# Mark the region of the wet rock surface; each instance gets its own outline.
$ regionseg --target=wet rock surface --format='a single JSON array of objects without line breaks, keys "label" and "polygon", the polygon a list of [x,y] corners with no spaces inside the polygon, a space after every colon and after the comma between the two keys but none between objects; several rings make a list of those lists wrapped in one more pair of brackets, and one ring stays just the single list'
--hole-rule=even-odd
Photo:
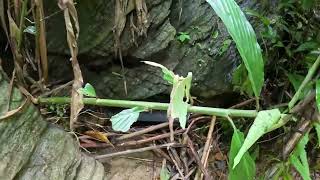
[{"label": "wet rock surface", "polygon": [[[0,68],[0,93],[4,95],[0,97],[0,129],[0,180],[7,180],[15,179],[28,180],[53,180],[70,179],[93,180],[101,180],[105,179],[104,166],[94,159],[80,152],[79,147],[70,134],[59,128],[49,124],[42,118],[38,109],[33,105],[25,105],[19,112],[7,117],[3,118],[6,114],[6,110],[9,99],[8,96],[4,96],[7,92],[9,84]],[[18,89],[14,88],[10,105],[10,110],[18,109],[25,101],[25,99]]]},{"label": "wet rock surface", "polygon": [[[99,0],[90,2],[79,1],[76,6],[78,11],[80,26],[79,49],[79,60],[82,65],[82,69],[85,81],[92,83],[101,97],[110,98],[135,99],[142,99],[161,94],[169,94],[171,88],[162,79],[160,71],[153,67],[147,66],[140,62],[145,60],[159,62],[180,75],[186,75],[189,71],[193,72],[193,82],[192,95],[209,98],[216,95],[232,91],[231,79],[233,71],[239,63],[239,57],[233,43],[224,52],[222,48],[225,41],[231,39],[222,23],[209,5],[205,0],[184,0],[178,1],[166,0],[158,1],[146,0],[148,11],[148,27],[147,36],[135,37],[137,45],[133,43],[130,29],[129,14],[127,18],[127,22],[121,37],[121,46],[125,69],[125,77],[129,94],[125,94],[120,63],[114,52],[114,38],[113,34],[115,1],[103,1]],[[67,47],[64,20],[61,13],[47,19],[48,51],[50,55],[51,77],[73,79],[68,58],[69,51]],[[238,3],[242,6],[259,11],[263,11],[256,1],[245,0]],[[54,0],[46,4],[46,16],[59,11]],[[180,42],[177,38],[180,32],[185,32],[190,36],[190,40],[186,42]]]}]

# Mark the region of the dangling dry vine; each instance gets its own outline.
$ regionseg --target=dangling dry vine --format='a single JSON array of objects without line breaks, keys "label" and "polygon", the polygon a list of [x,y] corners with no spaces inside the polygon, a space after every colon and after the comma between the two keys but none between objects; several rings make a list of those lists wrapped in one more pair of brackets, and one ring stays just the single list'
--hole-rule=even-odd
[{"label": "dangling dry vine", "polygon": [[77,59],[78,51],[78,47],[77,42],[79,35],[79,30],[80,32],[78,17],[76,9],[74,5],[73,0],[60,0],[58,4],[60,8],[64,11],[64,18],[66,27],[67,35],[67,40],[71,55],[71,61],[74,75],[74,79],[72,89],[71,105],[70,120],[70,129],[74,131],[74,126],[77,120],[78,115],[81,110],[84,106],[82,101],[83,95],[77,91],[77,90],[81,88],[83,84],[83,79],[80,67]]},{"label": "dangling dry vine", "polygon": [[[144,0],[116,0],[115,5],[115,18],[113,31],[114,35],[115,42],[114,43],[114,48],[116,57],[119,57],[121,65],[122,71],[122,76],[124,84],[125,93],[127,94],[127,89],[125,76],[124,67],[122,56],[121,45],[121,36],[126,24],[128,14],[129,16],[130,14],[130,27],[131,31],[132,41],[136,45],[138,45],[135,40],[135,35],[137,32],[138,36],[147,35],[148,24],[147,15],[148,13],[146,4]],[[134,18],[133,20],[134,14],[133,13],[134,8],[136,10],[137,22],[137,27],[134,23]]]}]

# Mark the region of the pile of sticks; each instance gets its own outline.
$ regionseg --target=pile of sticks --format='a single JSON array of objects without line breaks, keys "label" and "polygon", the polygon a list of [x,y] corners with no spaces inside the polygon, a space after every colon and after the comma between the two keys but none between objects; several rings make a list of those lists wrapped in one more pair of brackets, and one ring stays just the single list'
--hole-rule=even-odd
[{"label": "pile of sticks", "polygon": [[225,176],[224,173],[217,174],[216,171],[208,171],[209,155],[217,152],[222,153],[219,147],[217,130],[215,130],[216,117],[202,116],[194,116],[189,118],[189,122],[188,127],[184,129],[178,128],[174,129],[174,141],[170,141],[169,122],[166,122],[159,124],[141,128],[131,128],[131,132],[127,134],[121,134],[114,132],[108,131],[107,135],[109,143],[104,143],[95,141],[93,142],[91,137],[84,135],[79,136],[80,143],[81,147],[86,149],[99,148],[109,149],[110,153],[95,156],[95,158],[101,162],[108,162],[111,158],[128,155],[134,153],[139,153],[147,151],[153,151],[162,161],[162,165],[169,169],[171,175],[171,179],[194,179],[199,180],[203,179],[207,180],[219,176]]}]

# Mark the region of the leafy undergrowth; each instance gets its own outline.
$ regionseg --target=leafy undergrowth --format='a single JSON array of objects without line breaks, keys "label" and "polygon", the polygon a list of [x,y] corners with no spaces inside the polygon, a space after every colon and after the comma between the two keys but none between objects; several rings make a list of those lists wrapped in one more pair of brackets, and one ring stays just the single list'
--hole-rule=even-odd
[{"label": "leafy undergrowth", "polygon": [[[206,0],[226,27],[233,41],[229,39],[224,43],[223,52],[234,42],[242,61],[233,74],[234,89],[241,95],[232,108],[204,107],[195,101],[191,93],[192,71],[185,77],[179,75],[160,64],[148,61],[143,62],[161,70],[163,79],[173,87],[167,103],[104,99],[97,97],[94,87],[88,83],[82,88],[83,80],[77,59],[78,47],[79,25],[75,3],[71,0],[59,1],[59,6],[64,13],[67,36],[74,76],[73,85],[68,84],[56,89],[60,90],[66,87],[72,92],[70,97],[46,97],[53,94],[53,90],[47,94],[42,94],[37,98],[31,97],[39,91],[43,92],[47,90],[46,84],[48,72],[48,65],[46,51],[43,8],[41,2],[34,5],[35,16],[34,25],[26,27],[25,22],[29,2],[26,0],[21,4],[14,3],[15,9],[8,9],[8,16],[5,16],[3,3],[0,4],[1,23],[7,35],[14,59],[16,80],[21,84],[20,89],[35,102],[43,106],[42,113],[52,121],[75,133],[82,149],[90,154],[102,148],[109,153],[94,155],[100,162],[107,162],[111,158],[152,151],[159,157],[152,161],[161,163],[160,179],[209,179],[213,178],[226,179],[295,179],[299,177],[306,179],[319,179],[320,110],[320,83],[319,76],[320,54],[320,14],[317,10],[320,5],[317,1],[308,0],[280,1],[275,10],[280,16],[269,17],[249,9],[242,10],[234,0]],[[21,61],[28,58],[23,47],[25,32],[35,36],[36,42],[35,56],[38,61],[39,81],[35,81],[25,73]],[[127,14],[122,9],[123,4],[116,0],[116,14],[121,16],[115,24],[115,49],[121,58],[120,37],[124,28]],[[147,19],[147,10],[145,1],[135,4],[133,0],[128,0],[133,9],[143,12],[138,18],[140,35],[148,33],[144,23]],[[187,32],[179,32],[177,39],[182,46],[191,39]],[[153,126],[139,121],[139,117],[148,114],[150,120],[159,115]],[[248,20],[249,17],[260,23],[262,30],[258,35]],[[37,84],[38,90],[28,92],[22,86],[27,84],[25,78],[33,85]],[[117,113],[106,115],[106,110],[97,106],[103,106],[120,108]],[[123,73],[124,87],[126,91],[126,81]],[[64,119],[69,119],[69,124],[65,124]],[[87,109],[80,111],[85,104]],[[21,7],[21,12],[16,12]],[[9,12],[16,13],[12,16]],[[5,26],[8,20],[9,26]]]}]

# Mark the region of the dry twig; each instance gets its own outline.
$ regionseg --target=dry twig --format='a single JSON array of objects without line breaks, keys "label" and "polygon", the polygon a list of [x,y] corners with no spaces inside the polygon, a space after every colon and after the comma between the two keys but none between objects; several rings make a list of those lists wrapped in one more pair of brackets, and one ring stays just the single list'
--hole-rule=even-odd
[{"label": "dry twig", "polygon": [[[216,118],[214,115],[211,120],[211,122],[209,130],[207,135],[207,139],[205,144],[201,159],[201,163],[202,163],[205,169],[207,167],[207,163],[210,152],[210,147],[212,143],[212,137],[215,124]],[[200,174],[200,171],[198,170],[195,177],[195,180],[199,179],[203,179],[203,174]]]},{"label": "dry twig", "polygon": [[135,132],[128,134],[123,135],[116,139],[119,140],[123,140],[131,138],[138,136],[154,131],[168,126],[170,124],[167,122],[163,123],[157,125],[151,126],[140,131]]},{"label": "dry twig", "polygon": [[95,159],[97,159],[102,162],[108,161],[105,159],[117,156],[125,155],[135,153],[143,152],[152,150],[161,148],[174,147],[181,146],[180,144],[176,143],[169,143],[165,144],[152,146],[136,149],[132,149],[124,151],[117,152],[108,154],[100,155],[96,156]]}]

